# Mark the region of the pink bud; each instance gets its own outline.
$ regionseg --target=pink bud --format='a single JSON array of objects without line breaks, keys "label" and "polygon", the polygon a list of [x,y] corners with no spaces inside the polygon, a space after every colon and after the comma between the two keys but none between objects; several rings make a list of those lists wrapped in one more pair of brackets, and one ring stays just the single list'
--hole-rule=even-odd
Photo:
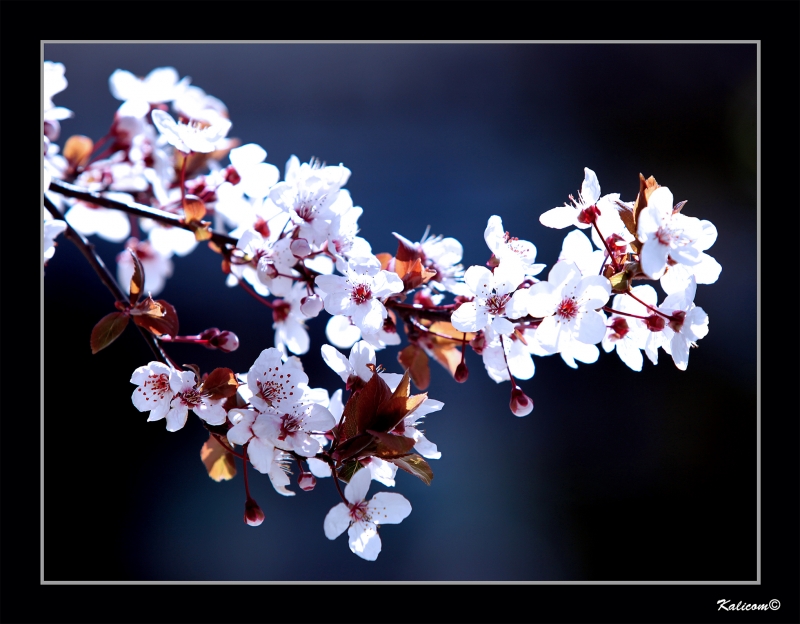
[{"label": "pink bud", "polygon": [[290,248],[294,256],[300,258],[304,258],[311,254],[312,252],[311,248],[308,243],[306,239],[298,238],[291,242]]},{"label": "pink bud", "polygon": [[511,395],[510,408],[512,412],[515,415],[519,417],[528,415],[533,409],[533,400],[525,394],[518,386],[517,386],[512,389]]},{"label": "pink bud", "polygon": [[486,341],[484,333],[480,330],[476,335],[474,339],[469,343],[477,355],[481,355],[486,345]]},{"label": "pink bud", "polygon": [[245,523],[251,526],[259,526],[264,521],[265,515],[255,500],[250,498],[246,501],[244,519]]},{"label": "pink bud", "polygon": [[454,376],[455,381],[459,383],[463,383],[467,381],[469,374],[465,361],[460,362],[455,371]]},{"label": "pink bud", "polygon": [[644,320],[644,322],[648,329],[652,332],[657,332],[661,331],[665,327],[666,323],[663,317],[657,314],[652,314]]},{"label": "pink bud", "polygon": [[298,484],[301,489],[305,491],[309,491],[313,490],[316,484],[316,479],[312,473],[308,472],[302,472],[298,479]]},{"label": "pink bud", "polygon": [[323,301],[319,296],[315,295],[304,297],[301,300],[300,311],[308,318],[315,318],[319,314],[323,307]]},{"label": "pink bud", "polygon": [[218,349],[226,353],[234,351],[239,348],[239,339],[235,333],[226,330],[221,332],[215,337],[211,339],[210,344],[214,345]]}]

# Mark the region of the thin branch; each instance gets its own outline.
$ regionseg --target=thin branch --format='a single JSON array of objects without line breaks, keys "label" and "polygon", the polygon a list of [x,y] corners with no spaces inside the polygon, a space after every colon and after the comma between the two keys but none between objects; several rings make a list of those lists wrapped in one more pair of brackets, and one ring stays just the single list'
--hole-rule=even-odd
[{"label": "thin branch", "polygon": [[[67,222],[64,215],[45,194],[44,199],[44,205],[54,218],[64,221],[67,226],[64,234],[81,252],[95,271],[102,282],[106,286],[117,301],[129,304],[129,299],[95,250],[93,245]],[[168,359],[153,335],[138,325],[135,325],[159,362],[165,363]]]},{"label": "thin branch", "polygon": [[[85,190],[78,187],[59,180],[53,179],[48,190],[63,195],[108,208],[122,211],[139,217],[148,218],[163,224],[189,231],[194,231],[193,227],[185,223],[182,218],[162,210],[140,204],[124,202],[107,198],[97,193]],[[238,240],[230,236],[214,232],[209,228],[211,235],[211,240],[221,247],[227,244],[235,246]]]}]

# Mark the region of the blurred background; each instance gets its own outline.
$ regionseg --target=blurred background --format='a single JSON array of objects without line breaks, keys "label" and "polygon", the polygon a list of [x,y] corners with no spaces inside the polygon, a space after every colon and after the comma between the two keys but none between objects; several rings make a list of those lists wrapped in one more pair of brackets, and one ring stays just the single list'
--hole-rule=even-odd
[{"label": "blurred background", "polygon": [[[113,310],[113,299],[74,246],[62,237],[44,278],[44,575],[46,580],[259,581],[388,580],[422,581],[756,580],[757,279],[757,47],[745,44],[44,44],[44,59],[65,64],[69,87],[52,99],[76,114],[63,122],[59,144],[75,133],[98,139],[106,133],[119,103],[108,91],[108,77],[118,67],[143,76],[156,67],[169,66],[227,105],[233,125],[229,136],[261,145],[282,173],[290,155],[350,167],[349,189],[355,204],[364,207],[360,231],[376,252],[397,250],[393,230],[415,241],[426,231],[458,238],[464,246],[464,265],[483,264],[490,255],[482,236],[488,217],[498,213],[510,234],[536,243],[539,261],[552,267],[566,232],[542,227],[537,217],[579,191],[585,166],[595,169],[603,192],[635,200],[640,172],[671,188],[676,200],[689,200],[683,213],[714,222],[720,237],[708,252],[724,267],[716,285],[699,285],[695,302],[709,313],[709,334],[692,351],[687,372],[680,372],[662,350],[657,367],[646,360],[641,374],[629,370],[614,352],[572,371],[558,356],[535,359],[536,374],[521,385],[536,405],[529,417],[515,418],[508,409],[509,385],[490,381],[478,356],[468,352],[469,382],[460,386],[433,362],[429,397],[444,401],[444,410],[426,417],[425,433],[442,450],[430,487],[405,473],[398,474],[396,490],[410,501],[414,512],[400,524],[382,527],[383,550],[375,563],[350,554],[345,535],[331,542],[323,534],[323,518],[339,500],[331,480],[320,480],[315,491],[281,498],[265,476],[252,471],[251,487],[267,518],[257,529],[242,523],[245,496],[241,472],[230,482],[209,480],[198,453],[208,434],[193,415],[183,430],[171,434],[131,406],[130,374],[152,356],[132,327],[110,348],[91,356],[88,337],[96,321]],[[176,306],[184,335],[214,326],[237,332],[243,345],[231,355],[177,344],[169,351],[179,361],[246,372],[262,349],[272,346],[272,315],[240,289],[226,288],[218,256],[201,244],[189,257],[174,257],[175,271],[160,296]],[[312,386],[341,387],[320,356],[326,313],[309,322],[312,350],[302,358]],[[110,267],[122,247],[93,237],[97,250]],[[389,371],[400,372],[394,347],[377,357]],[[374,481],[369,495],[386,488]]]}]

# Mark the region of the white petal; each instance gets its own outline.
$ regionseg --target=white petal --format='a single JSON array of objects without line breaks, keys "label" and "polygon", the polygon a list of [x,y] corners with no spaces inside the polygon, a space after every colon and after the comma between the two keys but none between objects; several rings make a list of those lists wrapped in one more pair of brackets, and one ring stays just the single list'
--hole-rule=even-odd
[{"label": "white petal", "polygon": [[617,342],[617,353],[622,361],[633,370],[638,372],[642,370],[643,362],[643,358],[641,350],[630,340],[623,339]]},{"label": "white petal", "polygon": [[491,326],[493,330],[500,334],[507,336],[514,332],[514,324],[507,319],[503,317],[498,316],[491,322]]},{"label": "white petal", "polygon": [[[314,458],[307,458],[307,463],[310,471],[316,478],[322,478],[331,477],[331,470],[329,464],[321,460]],[[337,535],[342,533],[344,529],[337,534]]]},{"label": "white petal", "polygon": [[327,344],[321,346],[321,353],[324,361],[331,369],[339,375],[342,380],[346,382],[352,371],[349,361],[343,354],[333,347]]},{"label": "white petal", "polygon": [[339,348],[349,348],[357,341],[361,338],[361,330],[350,322],[349,318],[345,316],[334,315],[329,320],[326,326],[325,334],[329,342]]},{"label": "white petal", "polygon": [[367,505],[372,522],[379,526],[385,524],[398,524],[411,513],[411,506],[408,500],[399,493],[380,492],[375,494]]},{"label": "white petal", "polygon": [[369,470],[360,469],[351,478],[345,489],[344,493],[347,500],[352,504],[354,504],[364,500],[370,486],[371,478]]},{"label": "white petal", "polygon": [[590,205],[595,204],[600,197],[600,184],[594,171],[588,168],[584,168],[585,176],[581,190],[581,198],[586,205]]},{"label": "white petal", "polygon": [[366,560],[373,561],[377,559],[381,549],[381,541],[374,524],[367,522],[357,522],[350,526],[348,533],[349,539],[349,544],[351,551],[360,557]]},{"label": "white petal", "polygon": [[172,432],[180,430],[186,423],[188,416],[188,409],[184,404],[181,404],[171,407],[166,417],[167,421],[166,429]]},{"label": "white petal", "polygon": [[597,344],[602,340],[606,332],[605,318],[603,314],[595,311],[585,311],[578,325],[576,338],[581,342],[588,344]]},{"label": "white petal", "polygon": [[464,281],[473,293],[477,296],[484,299],[490,296],[492,292],[494,283],[491,271],[485,267],[477,265],[472,265],[466,271],[464,277]]},{"label": "white petal", "polygon": [[489,218],[484,234],[484,238],[487,245],[492,252],[497,255],[500,248],[504,243],[504,232],[501,217],[494,215]]},{"label": "white petal", "polygon": [[488,315],[483,308],[484,313],[482,317],[484,324],[478,327],[478,313],[475,301],[470,302],[463,303],[451,314],[451,322],[454,328],[463,332],[467,332],[476,331],[483,328],[488,320]]},{"label": "white petal", "polygon": [[541,224],[547,227],[558,229],[562,229],[576,224],[576,219],[578,212],[574,207],[568,206],[561,206],[549,210],[540,215],[539,219]]},{"label": "white petal", "polygon": [[268,474],[272,466],[274,455],[274,447],[269,443],[263,440],[257,438],[253,438],[248,445],[247,453],[251,463],[256,470],[263,474]]},{"label": "white petal", "polygon": [[350,517],[348,507],[343,503],[339,503],[329,511],[324,520],[324,531],[327,538],[333,540],[343,533],[350,525]]},{"label": "white petal", "polygon": [[657,239],[653,238],[643,244],[641,252],[641,262],[642,270],[652,279],[659,279],[665,270],[667,265],[667,257],[669,253],[669,247],[660,243]]}]

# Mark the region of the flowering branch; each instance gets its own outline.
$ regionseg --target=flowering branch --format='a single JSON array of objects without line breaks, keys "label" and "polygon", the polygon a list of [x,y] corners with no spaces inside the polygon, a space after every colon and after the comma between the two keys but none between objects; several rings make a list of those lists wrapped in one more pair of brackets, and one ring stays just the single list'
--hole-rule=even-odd
[{"label": "flowering branch", "polygon": [[[668,189],[641,175],[635,202],[621,202],[618,194],[601,195],[596,173],[585,167],[579,198],[541,213],[540,224],[569,231],[545,280],[538,277],[547,266],[536,262],[536,246],[505,231],[500,215],[490,215],[484,233],[489,261],[463,269],[463,246],[453,238],[426,234],[416,243],[395,232],[397,252],[373,254],[370,244],[357,235],[361,212],[345,188],[350,169],[289,158],[283,181],[262,147],[226,138],[231,125],[225,105],[180,78],[174,68],[159,68],[143,79],[118,69],[109,80],[114,96],[123,100],[100,153],[88,137],[70,137],[60,155],[54,118],[65,118],[49,99],[66,86],[62,66],[49,63],[45,100],[45,205],[59,225],[45,221],[45,262],[54,255],[54,239],[61,231],[76,244],[116,300],[116,310],[102,319],[91,333],[94,353],[112,343],[132,318],[157,359],[133,370],[131,403],[151,421],[165,420],[168,432],[183,429],[191,411],[210,433],[200,455],[214,480],[231,479],[235,473],[234,457],[242,460],[246,500],[244,522],[258,527],[265,515],[250,493],[248,467],[268,476],[277,494],[292,496],[290,466],[300,469],[296,482],[302,492],[313,490],[317,479],[331,477],[341,501],[322,522],[326,537],[333,540],[347,529],[351,552],[373,561],[381,550],[378,526],[403,521],[412,508],[401,494],[381,492],[365,500],[372,480],[393,488],[398,468],[430,485],[434,474],[428,462],[442,455],[420,428],[422,418],[443,408],[443,403],[428,396],[430,358],[445,368],[459,384],[468,381],[467,345],[480,357],[491,380],[511,383],[510,409],[515,416],[530,415],[534,403],[518,383],[534,376],[533,358],[558,354],[572,367],[597,360],[599,343],[607,353],[614,350],[633,371],[640,371],[644,354],[655,364],[661,347],[683,371],[691,350],[708,331],[708,315],[693,303],[698,284],[715,283],[721,267],[706,252],[718,235],[712,223],[684,215]],[[223,256],[222,272],[228,286],[238,285],[272,311],[274,346],[264,348],[246,374],[219,367],[205,374],[195,365],[180,366],[163,350],[164,343],[187,343],[228,352],[239,348],[239,336],[213,327],[193,335],[179,335],[177,311],[166,301],[152,299],[172,273],[171,255],[190,253],[202,239]],[[311,350],[307,324],[324,310],[330,315],[325,334],[332,345],[350,350],[349,357],[327,343],[319,351],[345,387],[331,391],[311,386],[300,358]],[[118,228],[132,225],[134,232],[148,231],[148,241],[131,240],[118,258],[118,284],[79,229],[120,241]],[[402,372],[394,373],[377,363],[377,352],[402,342],[397,325],[402,325],[408,343],[397,356]],[[653,286],[631,286],[634,278],[658,282],[666,295],[660,306]],[[111,197],[88,189],[98,187],[144,189]],[[54,206],[50,193],[64,197],[65,212]],[[202,219],[213,210],[216,231]],[[183,218],[163,209],[181,206]],[[129,296],[118,285],[130,280]],[[171,102],[177,120],[166,111]]]}]

